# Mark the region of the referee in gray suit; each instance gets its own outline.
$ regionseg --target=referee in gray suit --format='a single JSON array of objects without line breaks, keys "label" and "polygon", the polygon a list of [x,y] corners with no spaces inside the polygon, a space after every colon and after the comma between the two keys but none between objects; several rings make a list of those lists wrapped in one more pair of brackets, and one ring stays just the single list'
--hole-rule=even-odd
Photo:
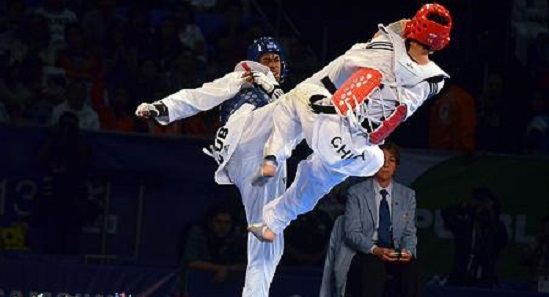
[{"label": "referee in gray suit", "polygon": [[[384,295],[384,289],[390,290],[392,297],[398,287],[402,297],[423,296],[424,286],[422,269],[416,259],[416,248],[417,242],[415,218],[416,208],[415,191],[394,181],[393,178],[400,160],[399,148],[391,142],[381,146],[384,154],[384,164],[374,177],[367,179],[352,186],[348,189],[345,215],[344,238],[349,250],[355,252],[347,272],[342,271],[338,273],[347,273],[347,296],[362,296],[379,297]],[[390,286],[386,286],[386,281],[389,277],[395,280]]]}]

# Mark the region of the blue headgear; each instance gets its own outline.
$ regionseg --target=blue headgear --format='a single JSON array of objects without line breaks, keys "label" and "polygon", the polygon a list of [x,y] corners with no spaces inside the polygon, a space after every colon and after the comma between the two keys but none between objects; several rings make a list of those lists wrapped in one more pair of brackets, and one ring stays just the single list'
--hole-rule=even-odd
[{"label": "blue headgear", "polygon": [[247,59],[253,61],[259,62],[260,56],[265,53],[275,53],[280,56],[281,64],[280,79],[283,80],[288,72],[287,65],[285,57],[285,51],[281,44],[272,37],[261,37],[254,40],[252,44],[248,48],[247,55]]}]

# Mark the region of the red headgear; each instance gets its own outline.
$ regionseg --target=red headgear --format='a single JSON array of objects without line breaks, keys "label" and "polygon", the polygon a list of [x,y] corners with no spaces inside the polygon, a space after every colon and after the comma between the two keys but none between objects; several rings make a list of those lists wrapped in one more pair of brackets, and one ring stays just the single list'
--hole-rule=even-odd
[{"label": "red headgear", "polygon": [[[450,42],[450,33],[452,26],[452,19],[449,11],[442,5],[435,3],[423,5],[417,12],[413,18],[406,25],[404,35],[405,38],[413,39],[427,46],[432,50],[441,50]],[[434,14],[447,20],[448,23],[444,25],[429,19]]]}]

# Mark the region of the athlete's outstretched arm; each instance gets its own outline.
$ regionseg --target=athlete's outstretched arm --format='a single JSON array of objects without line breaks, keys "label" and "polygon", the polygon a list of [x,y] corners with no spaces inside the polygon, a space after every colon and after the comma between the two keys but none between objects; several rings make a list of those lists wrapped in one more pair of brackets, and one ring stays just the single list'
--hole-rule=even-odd
[{"label": "athlete's outstretched arm", "polygon": [[200,87],[195,89],[183,89],[160,100],[152,103],[143,103],[136,109],[136,115],[142,118],[157,117],[157,121],[162,124],[167,124],[176,120],[192,116],[200,112],[209,110],[229,99],[233,98],[246,81],[246,76],[244,71],[235,71],[213,81],[204,84]]}]

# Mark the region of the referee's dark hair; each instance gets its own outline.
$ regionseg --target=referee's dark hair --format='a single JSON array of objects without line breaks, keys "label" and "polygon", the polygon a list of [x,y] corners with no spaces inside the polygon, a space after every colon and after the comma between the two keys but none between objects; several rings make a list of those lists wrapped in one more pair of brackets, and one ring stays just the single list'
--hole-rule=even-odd
[{"label": "referee's dark hair", "polygon": [[395,158],[396,160],[396,164],[399,165],[400,163],[400,150],[398,146],[396,143],[386,140],[384,144],[380,145],[380,147],[382,150],[386,150],[390,152]]}]

